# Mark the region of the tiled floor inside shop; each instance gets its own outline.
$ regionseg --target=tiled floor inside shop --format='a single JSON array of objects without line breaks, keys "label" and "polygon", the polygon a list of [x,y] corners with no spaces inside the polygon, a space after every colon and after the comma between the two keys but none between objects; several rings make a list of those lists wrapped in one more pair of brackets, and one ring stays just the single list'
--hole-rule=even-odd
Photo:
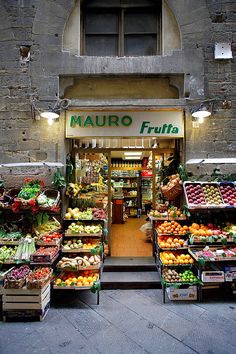
[{"label": "tiled floor inside shop", "polygon": [[65,291],[56,294],[56,299],[47,316],[43,322],[13,323],[0,323],[0,354],[65,353],[91,354],[100,353],[115,354],[148,353],[163,354],[170,353],[181,354],[194,353],[217,354],[231,354],[236,353],[236,300],[219,301],[209,300],[202,303],[195,302],[191,303],[166,302],[165,306],[162,302],[162,290],[107,290],[100,293],[100,305],[96,306],[96,295],[83,292],[78,293]]},{"label": "tiled floor inside shop", "polygon": [[112,224],[111,249],[111,256],[116,257],[140,257],[144,256],[145,257],[152,256],[152,244],[150,240],[148,240],[146,234],[139,230],[141,226],[147,223],[146,216],[142,214],[141,218],[129,217],[127,221],[123,224]]}]

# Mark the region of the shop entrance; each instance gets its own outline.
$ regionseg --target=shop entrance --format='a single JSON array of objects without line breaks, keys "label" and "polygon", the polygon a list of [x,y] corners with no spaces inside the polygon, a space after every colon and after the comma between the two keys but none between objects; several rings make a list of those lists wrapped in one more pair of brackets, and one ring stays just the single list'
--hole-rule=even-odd
[{"label": "shop entrance", "polygon": [[[105,148],[91,147],[92,142],[74,141],[74,145],[72,157],[75,168],[73,180],[80,186],[80,198],[76,200],[76,207],[85,210],[89,208],[95,208],[105,211],[108,219],[107,226],[108,233],[107,236],[108,244],[106,253],[113,257],[151,257],[153,254],[153,249],[151,237],[151,231],[147,224],[149,223],[147,216],[150,209],[155,207],[159,200],[158,173],[162,162],[167,160],[174,152],[176,148],[174,140],[164,140],[158,143],[155,139],[150,139],[147,143],[155,146],[149,146],[142,148],[134,148],[132,139],[127,139],[122,145],[128,144],[130,145],[116,148],[109,147]],[[110,146],[115,145],[115,139],[110,139]]]},{"label": "shop entrance", "polygon": [[168,161],[168,157],[176,151],[181,151],[179,142],[184,135],[183,113],[181,109],[169,109],[165,108],[155,109],[114,109],[99,108],[93,109],[70,110],[66,112],[66,137],[70,139],[75,168],[75,180],[78,185],[79,197],[76,201],[76,208],[85,210],[89,209],[89,217],[91,213],[91,208],[97,208],[95,215],[108,220],[107,229],[107,236],[109,248],[108,252],[111,256],[122,257],[126,256],[130,257],[149,256],[153,254],[152,245],[145,232],[140,231],[141,226],[146,223],[147,213],[150,208],[155,208],[156,204],[160,201],[158,183],[158,171],[162,161]]},{"label": "shop entrance", "polygon": [[153,254],[150,230],[146,229],[146,224],[148,224],[147,215],[153,204],[154,175],[158,168],[163,157],[160,155],[158,160],[154,158],[152,150],[137,150],[133,151],[123,150],[121,151],[111,151],[111,176],[112,204],[111,239],[111,256],[116,257],[147,257]]}]

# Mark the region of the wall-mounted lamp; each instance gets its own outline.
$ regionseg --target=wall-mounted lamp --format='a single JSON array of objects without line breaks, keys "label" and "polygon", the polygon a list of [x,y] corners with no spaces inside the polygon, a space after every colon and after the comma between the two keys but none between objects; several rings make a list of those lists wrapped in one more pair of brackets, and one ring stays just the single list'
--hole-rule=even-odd
[{"label": "wall-mounted lamp", "polygon": [[198,104],[198,105],[191,108],[190,111],[192,118],[192,124],[193,128],[199,128],[200,124],[201,124],[204,122],[205,118],[209,117],[212,115],[213,107],[213,103],[206,103],[205,102]]},{"label": "wall-mounted lamp", "polygon": [[[60,112],[65,110],[68,109],[68,108],[70,104],[70,100],[67,99],[57,100],[53,107],[49,105],[47,109],[43,109],[39,108],[36,107],[35,101],[33,101],[31,102],[32,106],[32,113],[33,119],[37,119],[43,118],[48,120],[48,124],[51,125],[52,125],[54,121],[55,121],[59,118],[60,114]],[[42,103],[42,101],[38,101],[36,102]],[[37,118],[36,117],[36,113],[38,113]]]},{"label": "wall-mounted lamp", "polygon": [[42,118],[44,118],[48,120],[48,124],[51,125],[52,125],[55,120],[59,118],[59,114],[56,111],[50,110],[42,112],[40,114],[41,119]]},{"label": "wall-mounted lamp", "polygon": [[192,117],[196,118],[196,120],[197,118],[200,124],[204,122],[204,118],[206,118],[210,116],[211,116],[212,113],[211,112],[208,107],[207,107],[204,105],[200,105],[200,107],[196,110],[192,112]]}]

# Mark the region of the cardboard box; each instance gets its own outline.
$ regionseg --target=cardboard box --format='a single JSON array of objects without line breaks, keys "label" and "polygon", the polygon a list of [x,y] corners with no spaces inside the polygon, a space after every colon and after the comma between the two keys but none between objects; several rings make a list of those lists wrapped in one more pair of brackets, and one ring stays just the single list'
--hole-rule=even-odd
[{"label": "cardboard box", "polygon": [[167,294],[170,300],[178,300],[186,301],[197,300],[197,286],[195,285],[181,285],[180,288],[176,288],[173,286],[166,288]]},{"label": "cardboard box", "polygon": [[236,280],[236,266],[226,266],[224,267],[225,275],[225,280],[226,282],[230,282],[234,280]]},{"label": "cardboard box", "polygon": [[225,276],[223,271],[216,271],[213,270],[209,271],[203,271],[202,274],[202,281],[205,282],[209,283],[214,282],[218,283],[220,282],[224,282],[225,280]]}]

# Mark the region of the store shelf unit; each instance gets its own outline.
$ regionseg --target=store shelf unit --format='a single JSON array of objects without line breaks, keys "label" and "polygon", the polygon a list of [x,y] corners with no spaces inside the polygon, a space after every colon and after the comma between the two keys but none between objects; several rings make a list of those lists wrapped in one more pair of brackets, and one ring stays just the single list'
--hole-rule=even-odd
[{"label": "store shelf unit", "polygon": [[116,168],[112,168],[112,174],[111,178],[115,181],[114,184],[114,188],[117,188],[119,190],[119,194],[123,196],[124,202],[124,213],[128,216],[134,216],[138,217],[141,213],[141,180],[139,172],[140,168],[133,169],[129,169],[123,168],[124,169]]},{"label": "store shelf unit", "polygon": [[[76,291],[91,290],[97,293],[97,304],[99,304],[99,293],[103,267],[104,232],[106,220],[100,219],[93,219],[91,220],[64,220],[64,234],[61,252],[61,259],[57,264],[57,273],[53,287],[54,290],[78,290]],[[68,228],[70,224],[78,221],[85,225],[97,225],[102,230],[95,233],[74,232],[69,229]],[[99,255],[100,262],[93,265],[80,265],[80,264],[85,256],[87,262]],[[66,282],[67,273],[68,275],[68,279],[72,278]],[[90,280],[90,284],[86,284],[88,279]],[[78,258],[78,262],[75,267],[74,265]],[[83,277],[84,283],[80,281]],[[62,282],[61,282],[57,279],[62,279]],[[65,266],[60,263],[64,262]],[[70,258],[72,263],[70,264]],[[78,248],[73,247],[78,246]],[[88,278],[93,278],[92,280]]]},{"label": "store shelf unit", "polygon": [[145,176],[141,174],[141,203],[142,211],[146,213],[151,207],[152,201],[153,196],[152,195],[152,174],[150,177],[149,175]]},{"label": "store shelf unit", "polygon": [[[236,250],[235,245],[224,245],[220,246],[216,244],[208,246],[204,245],[199,245],[199,243],[196,245],[192,245],[189,247],[189,251],[192,256],[195,260],[197,264],[198,272],[198,276],[202,283],[199,288],[199,300],[202,301],[203,297],[203,290],[215,288],[225,287],[232,284],[236,281]],[[209,256],[203,256],[204,252]]]}]

